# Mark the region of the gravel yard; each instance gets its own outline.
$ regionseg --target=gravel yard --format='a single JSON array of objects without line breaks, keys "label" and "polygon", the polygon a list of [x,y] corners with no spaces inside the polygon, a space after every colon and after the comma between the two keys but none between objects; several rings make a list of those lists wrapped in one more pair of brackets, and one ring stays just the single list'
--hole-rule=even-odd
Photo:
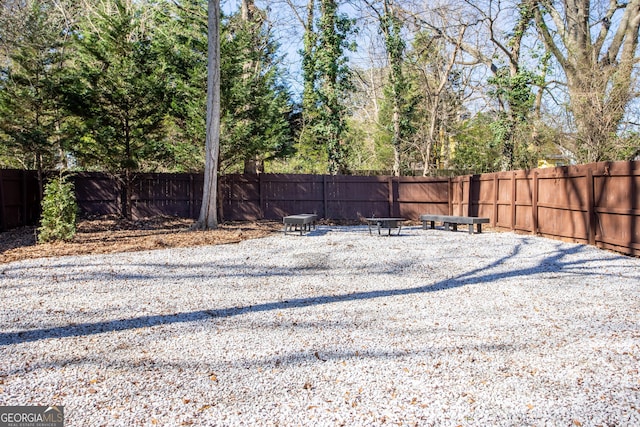
[{"label": "gravel yard", "polygon": [[64,405],[65,426],[255,426],[376,426],[380,425],[435,426],[640,426],[640,260],[586,246],[510,233],[486,232],[481,234],[403,227],[401,236],[370,236],[366,226],[322,226],[305,236],[279,234],[234,244],[111,254],[43,258],[0,264],[0,405]]}]

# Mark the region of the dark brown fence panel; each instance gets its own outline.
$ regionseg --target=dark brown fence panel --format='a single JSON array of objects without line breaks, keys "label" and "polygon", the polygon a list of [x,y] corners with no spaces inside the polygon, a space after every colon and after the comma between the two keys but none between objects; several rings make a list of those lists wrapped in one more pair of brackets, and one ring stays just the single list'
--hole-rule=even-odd
[{"label": "dark brown fence panel", "polygon": [[222,219],[226,221],[243,220],[256,220],[264,218],[264,213],[261,207],[260,175],[240,175],[234,174],[220,177],[219,182],[219,202],[222,212]]},{"label": "dark brown fence panel", "polygon": [[470,202],[468,215],[472,216],[495,218],[496,202],[495,198],[497,182],[496,184],[495,174],[473,175],[470,185],[470,192],[469,198]]},{"label": "dark brown fence panel", "polygon": [[37,224],[39,217],[40,205],[37,175],[35,171],[15,170],[0,170],[0,231],[27,225],[33,225]]},{"label": "dark brown fence panel", "polygon": [[515,223],[515,202],[515,172],[505,172],[493,174],[496,184],[497,191],[494,196],[495,200],[495,207],[493,216],[491,216],[492,225],[496,227],[512,229]]},{"label": "dark brown fence panel", "polygon": [[351,220],[374,216],[383,217],[393,216],[396,209],[392,195],[398,191],[398,184],[389,177],[361,176],[325,176],[324,180],[326,186],[325,209],[325,217],[329,219]]},{"label": "dark brown fence panel", "polygon": [[85,172],[74,174],[72,178],[75,186],[76,198],[79,208],[81,217],[109,215],[119,215],[121,212],[121,185],[117,178],[108,174],[93,172]]},{"label": "dark brown fence panel", "polygon": [[324,185],[322,176],[306,175],[271,174],[263,174],[258,176],[260,177],[260,193],[263,218],[268,219],[280,219],[284,216],[301,213],[313,213],[317,214],[321,217],[326,217],[324,210]]},{"label": "dark brown fence panel", "polygon": [[598,246],[640,256],[640,161],[632,162],[600,163],[593,172],[594,228],[595,239]]},{"label": "dark brown fence panel", "polygon": [[535,200],[537,209],[536,214],[537,226],[535,231],[541,235],[571,239],[585,243],[588,239],[589,228],[588,207],[589,203],[587,175],[587,167],[576,168],[572,167],[545,169],[534,171],[536,194]]},{"label": "dark brown fence panel", "polygon": [[515,190],[513,208],[514,206],[514,211],[513,216],[515,220],[513,225],[513,229],[521,231],[526,231],[530,232],[534,229],[533,220],[533,180],[532,180],[529,172],[519,171],[515,173],[514,180]]},{"label": "dark brown fence panel", "polygon": [[[186,218],[196,218],[199,213],[202,195],[202,184],[196,185],[204,179],[201,175],[187,174],[157,174],[143,174],[135,177],[132,198],[132,215],[136,218],[141,218],[157,216],[176,216]],[[201,192],[196,192],[198,187]]]},{"label": "dark brown fence panel", "polygon": [[451,215],[455,215],[460,216],[465,214],[463,211],[465,206],[463,206],[464,194],[463,181],[466,177],[455,177],[451,179],[450,189],[451,211]]},{"label": "dark brown fence panel", "polygon": [[399,206],[399,216],[413,220],[419,220],[420,214],[433,214],[448,215],[450,210],[450,194],[451,178],[403,177],[398,179],[398,193],[397,202]]}]

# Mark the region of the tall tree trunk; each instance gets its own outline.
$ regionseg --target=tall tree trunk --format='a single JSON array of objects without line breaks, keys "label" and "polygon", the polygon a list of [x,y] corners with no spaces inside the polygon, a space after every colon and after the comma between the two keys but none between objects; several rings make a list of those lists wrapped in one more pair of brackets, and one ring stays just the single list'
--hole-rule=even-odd
[{"label": "tall tree trunk", "polygon": [[202,229],[216,229],[218,225],[217,204],[217,187],[220,133],[220,39],[219,32],[220,0],[208,0],[208,62],[207,95],[206,140],[204,184],[202,204],[198,221],[196,227]]},{"label": "tall tree trunk", "polygon": [[404,78],[402,71],[402,67],[403,55],[405,46],[400,33],[400,24],[395,9],[389,0],[385,0],[384,3],[383,29],[385,36],[386,47],[390,68],[390,80],[392,91],[392,103],[393,107],[392,120],[392,144],[394,153],[393,176],[400,176],[401,172],[401,147],[402,141],[401,112],[403,104]]},{"label": "tall tree trunk", "polygon": [[[254,0],[242,0],[241,5],[241,19],[244,26],[245,30],[250,32],[252,39],[255,44],[257,37],[256,33],[259,31],[259,27],[255,20],[255,5]],[[251,59],[249,48],[247,48],[245,52],[245,62],[243,65],[242,79],[245,86],[250,86],[254,71],[256,67],[256,62]],[[261,171],[261,167],[262,161],[256,153],[249,153],[244,160],[244,174],[255,174]],[[247,105],[244,107],[247,111],[251,109],[251,105]]]}]

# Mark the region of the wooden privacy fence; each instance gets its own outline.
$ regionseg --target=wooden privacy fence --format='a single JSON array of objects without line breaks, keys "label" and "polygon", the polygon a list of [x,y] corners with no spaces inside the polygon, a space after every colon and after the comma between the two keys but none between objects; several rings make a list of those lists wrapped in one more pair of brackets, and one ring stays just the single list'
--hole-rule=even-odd
[{"label": "wooden privacy fence", "polygon": [[450,208],[450,178],[382,177],[364,176],[290,175],[262,174],[260,175],[229,175],[221,178],[221,205],[223,219],[280,219],[284,216],[297,213],[315,213],[321,218],[337,220],[356,220],[366,217],[375,216],[384,217],[400,215],[416,219],[422,211],[448,212]]},{"label": "wooden privacy fence", "polygon": [[[442,178],[420,177],[290,175],[271,174],[222,176],[219,181],[219,216],[224,221],[270,219],[279,220],[285,215],[300,213],[317,213],[321,218],[339,220],[355,220],[371,216],[401,216],[415,221],[422,213],[464,215],[489,217],[492,227],[591,244],[633,255],[640,255],[640,162],[599,163],[576,166]],[[132,213],[135,218],[169,215],[195,219],[199,215],[203,184],[203,174],[141,174],[136,179],[132,196]],[[0,171],[0,209],[2,230],[25,224],[34,224],[37,219],[37,185],[34,173],[27,171],[6,171]],[[120,214],[123,195],[121,183],[112,175],[93,173],[82,173],[74,176],[78,202],[83,216]]]},{"label": "wooden privacy fence", "polygon": [[640,161],[630,162],[606,162],[575,166],[487,174],[453,178],[453,210],[456,215],[488,216],[494,227],[584,243],[614,250],[627,254],[640,255]]}]

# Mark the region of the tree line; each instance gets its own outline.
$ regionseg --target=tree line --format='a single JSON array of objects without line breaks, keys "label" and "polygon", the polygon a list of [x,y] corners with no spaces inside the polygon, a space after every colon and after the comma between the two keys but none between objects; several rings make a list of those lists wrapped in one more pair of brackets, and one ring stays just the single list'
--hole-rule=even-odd
[{"label": "tree line", "polygon": [[[620,1],[529,0],[416,2],[411,0],[242,0],[235,11],[231,3],[220,16],[219,172],[357,173],[368,170],[395,175],[482,172],[536,167],[540,159],[557,157],[578,162],[633,159],[640,154],[638,131],[638,39],[640,24],[640,0]],[[138,171],[202,171],[205,160],[208,26],[207,0],[2,0],[0,5],[0,166],[37,169],[100,170],[114,173],[128,185]],[[290,68],[291,44],[297,44],[296,71]]]}]

